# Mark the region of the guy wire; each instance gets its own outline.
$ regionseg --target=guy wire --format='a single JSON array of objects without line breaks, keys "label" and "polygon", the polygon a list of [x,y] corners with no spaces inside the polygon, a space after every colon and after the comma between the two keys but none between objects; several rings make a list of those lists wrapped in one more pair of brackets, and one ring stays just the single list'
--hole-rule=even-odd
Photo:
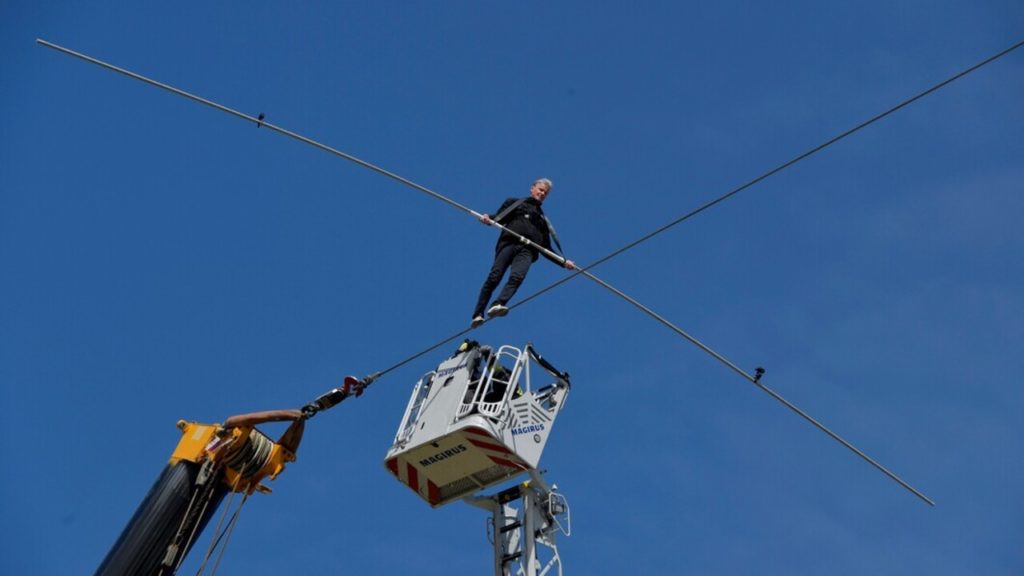
[{"label": "guy wire", "polygon": [[[581,274],[629,302],[648,315],[665,325],[763,390],[927,503],[934,506],[934,502],[800,409],[722,356],[639,302],[590,273],[589,270],[671,228],[699,213],[778,173],[929,94],[1024,45],[1022,41],[955,75],[838,135],[665,225],[520,301],[513,308],[525,303]],[[230,114],[318,148],[381,174],[431,196],[457,209],[479,218],[481,214],[447,197],[380,167],[301,135],[265,122],[262,115],[256,118],[176,88],[37,38],[37,43],[179,95]],[[378,377],[468,332],[466,329],[379,373]],[[553,253],[519,236],[523,242],[546,253]],[[496,227],[510,233],[504,226],[493,222]]]}]

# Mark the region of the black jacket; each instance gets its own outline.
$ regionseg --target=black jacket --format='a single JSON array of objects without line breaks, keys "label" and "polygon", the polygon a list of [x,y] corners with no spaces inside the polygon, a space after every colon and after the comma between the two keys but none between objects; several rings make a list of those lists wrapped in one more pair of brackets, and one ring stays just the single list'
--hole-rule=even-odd
[{"label": "black jacket", "polygon": [[[509,213],[498,221],[502,225],[550,251],[554,252],[551,246],[551,232],[540,203],[532,197],[528,197]],[[496,252],[509,243],[520,243],[519,239],[503,230],[496,245]],[[499,215],[520,199],[512,197],[506,200],[495,214]],[[531,247],[534,262],[538,257],[539,251]],[[561,266],[563,261],[550,258],[547,259]]]}]

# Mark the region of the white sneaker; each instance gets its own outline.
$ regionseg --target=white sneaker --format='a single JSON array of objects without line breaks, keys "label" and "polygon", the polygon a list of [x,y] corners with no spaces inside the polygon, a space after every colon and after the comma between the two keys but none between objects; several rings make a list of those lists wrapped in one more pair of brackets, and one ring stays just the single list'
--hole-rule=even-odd
[{"label": "white sneaker", "polygon": [[483,315],[478,315],[472,318],[471,325],[472,328],[477,328],[485,322],[485,319]]},{"label": "white sneaker", "polygon": [[509,308],[502,304],[498,303],[494,303],[487,311],[488,316],[493,317],[502,317],[508,314]]}]

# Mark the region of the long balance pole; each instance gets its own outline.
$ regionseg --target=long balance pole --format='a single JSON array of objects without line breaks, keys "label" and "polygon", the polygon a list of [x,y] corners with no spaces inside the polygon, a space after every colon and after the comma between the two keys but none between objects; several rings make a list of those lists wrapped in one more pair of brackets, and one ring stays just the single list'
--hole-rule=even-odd
[{"label": "long balance pole", "polygon": [[[264,121],[263,117],[254,117],[163,83],[38,38],[37,43],[44,46],[203,104],[302,142],[364,167],[426,194],[480,220],[485,215],[408,179],[373,164],[294,132]],[[752,376],[729,360],[638,301],[596,276],[583,267],[577,270],[576,275],[583,275],[627,302],[693,344],[760,389],[864,460],[932,507],[936,504],[932,500],[852,444],[768,387],[760,382],[760,376]],[[491,220],[490,224],[517,238],[523,243],[558,261],[566,261],[562,257],[498,223]]]}]

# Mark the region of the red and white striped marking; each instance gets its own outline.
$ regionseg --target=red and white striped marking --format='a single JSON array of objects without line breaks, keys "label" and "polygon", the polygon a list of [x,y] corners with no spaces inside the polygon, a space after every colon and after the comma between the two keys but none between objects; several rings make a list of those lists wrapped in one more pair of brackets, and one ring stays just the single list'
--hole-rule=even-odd
[{"label": "red and white striped marking", "polygon": [[503,445],[499,443],[487,432],[479,428],[470,427],[463,430],[466,434],[466,440],[479,449],[491,460],[495,463],[502,466],[515,469],[516,471],[527,470],[528,466],[518,457]]},{"label": "red and white striped marking", "polygon": [[396,477],[400,481],[408,486],[429,502],[432,506],[436,506],[440,501],[439,487],[428,479],[421,483],[419,471],[417,467],[403,458],[396,457],[390,459],[386,462],[386,466]]},{"label": "red and white striped marking", "polygon": [[[464,442],[472,446],[470,450],[484,456],[496,465],[509,469],[509,473],[513,474],[529,469],[525,462],[483,429],[474,427],[470,427],[460,431]],[[433,506],[437,506],[440,502],[440,491],[438,486],[414,463],[408,460],[403,455],[388,459],[385,463],[388,470],[401,482],[406,485]]]}]

